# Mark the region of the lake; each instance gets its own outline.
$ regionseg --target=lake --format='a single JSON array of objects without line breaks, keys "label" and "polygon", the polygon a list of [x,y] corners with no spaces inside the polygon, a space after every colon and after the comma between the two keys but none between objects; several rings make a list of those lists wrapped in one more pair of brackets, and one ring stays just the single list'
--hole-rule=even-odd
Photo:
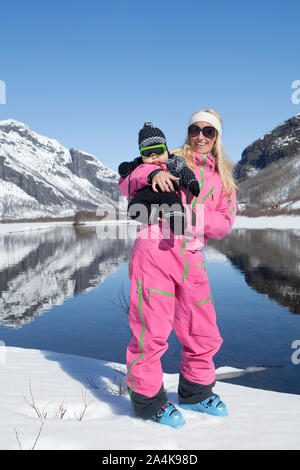
[{"label": "lake", "polygon": [[[130,236],[122,239],[99,239],[97,226],[83,226],[59,225],[52,228],[0,235],[0,342],[8,346],[38,349],[82,355],[125,364],[126,349],[130,336],[126,306],[129,294],[128,261],[135,236],[136,226],[129,226]],[[230,366],[242,369],[255,366],[266,366],[265,370],[224,379],[232,383],[282,392],[300,394],[300,365],[295,344],[300,350],[300,233],[292,230],[251,230],[235,229],[223,240],[210,240],[203,252],[223,344],[215,359],[215,367]],[[177,373],[179,369],[181,346],[173,332],[169,339],[169,348],[162,360],[165,373]]]}]

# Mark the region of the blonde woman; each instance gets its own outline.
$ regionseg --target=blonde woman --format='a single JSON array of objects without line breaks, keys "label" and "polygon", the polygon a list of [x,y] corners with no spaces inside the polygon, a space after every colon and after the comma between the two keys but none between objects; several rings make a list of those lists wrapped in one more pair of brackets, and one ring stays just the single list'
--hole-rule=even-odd
[{"label": "blonde woman", "polygon": [[[230,197],[231,193],[235,191],[236,187],[232,173],[232,164],[226,155],[223,143],[221,139],[221,125],[222,121],[220,116],[216,111],[209,109],[211,110],[200,111],[196,111],[191,117],[189,121],[189,126],[196,126],[193,134],[193,128],[192,132],[188,132],[185,142],[183,146],[172,151],[172,153],[184,157],[189,167],[193,170],[197,167],[197,161],[199,164],[199,157],[197,160],[197,154],[211,154],[217,164],[214,169],[219,173],[225,193]],[[213,120],[215,125],[220,126],[219,130],[213,139],[204,136],[197,128],[213,125],[206,121],[195,121],[195,119],[202,119],[206,119]],[[172,181],[167,177],[164,178],[161,173],[160,177],[153,181],[153,186],[157,183],[159,187],[162,180],[172,187]]]},{"label": "blonde woman", "polygon": [[[160,359],[168,347],[167,339],[173,328],[182,346],[182,352],[178,392],[180,408],[221,416],[227,416],[227,407],[213,391],[215,380],[213,357],[223,343],[217,325],[212,296],[200,249],[211,238],[221,239],[230,233],[236,214],[236,196],[231,164],[225,154],[221,138],[222,132],[221,118],[214,110],[196,111],[189,120],[185,144],[174,152],[183,157],[194,172],[199,183],[200,195],[193,198],[188,189],[181,187],[178,193],[191,216],[185,235],[164,237],[164,221],[152,226],[141,226],[131,254],[129,272],[131,282],[129,320],[132,336],[127,349],[127,383],[133,407],[137,416],[177,428],[186,424],[183,415],[168,399],[163,384],[163,373]],[[174,177],[163,171],[153,173],[150,165],[141,165],[131,173],[130,188],[131,196],[147,184],[164,191],[173,191]],[[119,184],[123,195],[128,195],[128,178],[120,179]]]}]

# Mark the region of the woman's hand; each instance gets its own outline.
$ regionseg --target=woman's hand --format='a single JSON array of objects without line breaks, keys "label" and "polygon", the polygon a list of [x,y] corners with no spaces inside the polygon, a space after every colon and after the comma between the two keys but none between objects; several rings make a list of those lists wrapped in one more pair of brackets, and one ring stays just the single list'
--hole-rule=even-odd
[{"label": "woman's hand", "polygon": [[156,189],[157,184],[162,191],[163,192],[170,192],[175,191],[172,181],[178,181],[180,178],[174,176],[162,170],[163,171],[160,171],[153,177],[152,182],[152,188],[154,192],[158,192],[158,189]]}]

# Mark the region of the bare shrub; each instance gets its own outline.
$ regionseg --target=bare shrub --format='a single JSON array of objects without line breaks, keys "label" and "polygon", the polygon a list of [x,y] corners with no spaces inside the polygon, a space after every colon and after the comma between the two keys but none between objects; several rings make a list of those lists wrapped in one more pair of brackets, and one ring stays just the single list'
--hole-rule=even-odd
[{"label": "bare shrub", "polygon": [[114,379],[114,385],[107,384],[106,389],[112,394],[121,396],[126,394],[127,392],[127,388],[126,379],[124,384],[124,381],[123,383],[124,378],[122,376],[118,378],[116,376]]}]

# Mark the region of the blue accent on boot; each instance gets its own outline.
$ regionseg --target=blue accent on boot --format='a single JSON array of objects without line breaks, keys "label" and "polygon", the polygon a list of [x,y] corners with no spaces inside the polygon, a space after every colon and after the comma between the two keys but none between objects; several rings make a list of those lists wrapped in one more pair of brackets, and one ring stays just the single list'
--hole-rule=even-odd
[{"label": "blue accent on boot", "polygon": [[191,410],[195,411],[202,412],[216,416],[228,416],[226,405],[221,401],[219,396],[215,394],[201,402],[194,404],[180,404],[180,407],[187,410]]},{"label": "blue accent on boot", "polygon": [[168,402],[166,402],[160,409],[160,410],[151,417],[150,420],[157,422],[161,424],[169,425],[170,426],[177,429],[181,427],[185,424],[185,421],[181,413],[172,403]]}]

